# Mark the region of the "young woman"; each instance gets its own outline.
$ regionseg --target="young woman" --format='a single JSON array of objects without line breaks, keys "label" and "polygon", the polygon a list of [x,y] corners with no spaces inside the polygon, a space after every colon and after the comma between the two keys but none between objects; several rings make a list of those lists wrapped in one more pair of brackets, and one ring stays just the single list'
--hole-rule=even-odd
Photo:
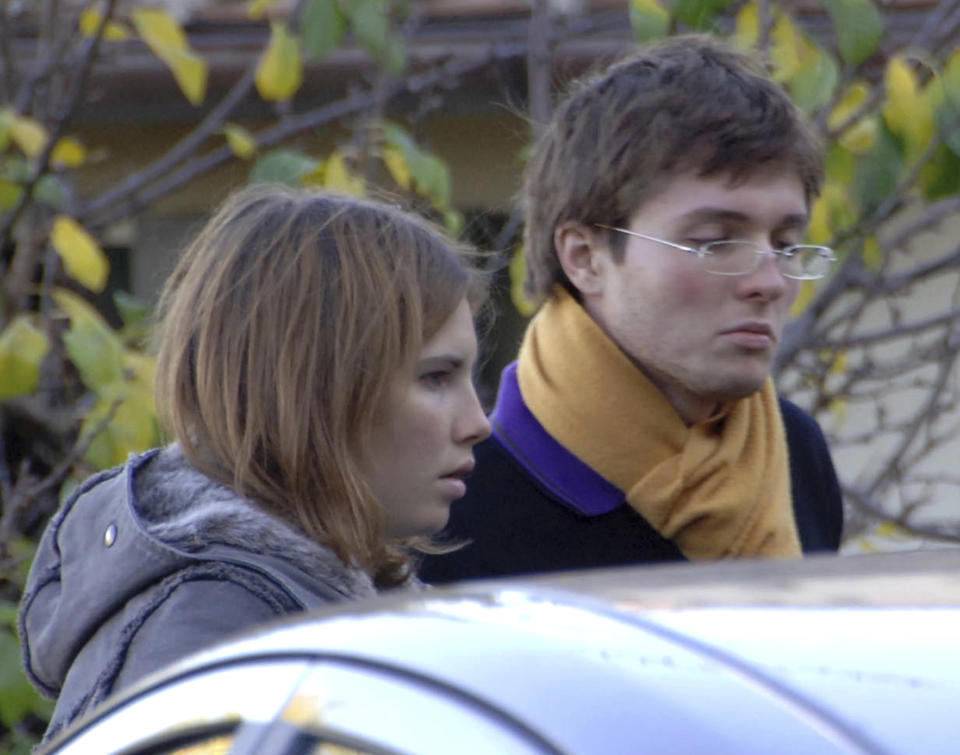
[{"label": "young woman", "polygon": [[462,253],[429,224],[383,204],[276,188],[254,188],[231,197],[189,247],[166,284],[159,303],[157,405],[176,442],[137,457],[84,483],[53,518],[40,544],[21,606],[21,631],[27,672],[41,691],[58,698],[48,737],[113,692],[180,657],[257,623],[327,603],[368,596],[411,580],[411,547],[445,526],[450,503],[462,495],[473,464],[471,447],[490,432],[470,379],[477,352],[472,313],[484,295],[482,276],[468,266]]}]

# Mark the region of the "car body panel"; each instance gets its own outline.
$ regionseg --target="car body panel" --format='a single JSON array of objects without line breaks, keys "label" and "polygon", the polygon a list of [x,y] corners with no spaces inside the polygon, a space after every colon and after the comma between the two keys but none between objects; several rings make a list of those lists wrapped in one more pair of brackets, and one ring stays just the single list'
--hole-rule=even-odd
[{"label": "car body panel", "polygon": [[[954,649],[960,618],[960,551],[937,557],[807,559],[803,561],[644,567],[470,583],[416,593],[403,592],[284,620],[197,655],[141,683],[65,733],[53,751],[67,753],[85,752],[85,739],[114,721],[134,721],[131,709],[157,707],[160,691],[184,689],[210,675],[273,663],[297,668],[282,681],[230,682],[250,696],[269,699],[259,713],[242,712],[243,720],[269,727],[268,718],[330,736],[330,741],[362,743],[371,751],[418,752],[720,753],[953,752],[958,727],[950,714],[960,696],[960,666]],[[155,738],[182,713],[153,728]]]}]

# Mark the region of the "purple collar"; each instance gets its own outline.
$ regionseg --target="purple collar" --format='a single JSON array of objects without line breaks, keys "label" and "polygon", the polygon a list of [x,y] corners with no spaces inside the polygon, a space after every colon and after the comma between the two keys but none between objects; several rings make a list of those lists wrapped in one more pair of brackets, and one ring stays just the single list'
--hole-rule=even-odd
[{"label": "purple collar", "polygon": [[515,361],[505,368],[502,375],[495,409],[490,417],[494,435],[512,456],[542,485],[576,511],[588,516],[595,516],[607,513],[625,504],[624,493],[601,476],[551,436],[526,406],[519,389]]}]

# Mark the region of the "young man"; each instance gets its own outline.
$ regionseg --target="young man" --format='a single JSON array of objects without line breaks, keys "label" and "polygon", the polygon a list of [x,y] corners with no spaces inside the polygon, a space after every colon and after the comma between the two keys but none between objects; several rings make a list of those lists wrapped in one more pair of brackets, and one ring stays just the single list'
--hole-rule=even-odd
[{"label": "young man", "polygon": [[420,573],[427,582],[642,562],[747,557],[787,558],[839,548],[842,520],[840,491],[827,447],[817,423],[796,406],[777,397],[770,375],[771,362],[801,280],[824,277],[834,259],[830,249],[802,245],[810,208],[822,180],[822,153],[789,98],[752,59],[706,36],[684,36],[658,43],[578,85],[557,109],[528,163],[521,195],[527,219],[525,246],[529,291],[545,303],[527,328],[517,361],[505,370],[492,420],[494,435],[479,447],[467,497],[453,504],[448,536],[469,544],[454,553],[427,558]]}]

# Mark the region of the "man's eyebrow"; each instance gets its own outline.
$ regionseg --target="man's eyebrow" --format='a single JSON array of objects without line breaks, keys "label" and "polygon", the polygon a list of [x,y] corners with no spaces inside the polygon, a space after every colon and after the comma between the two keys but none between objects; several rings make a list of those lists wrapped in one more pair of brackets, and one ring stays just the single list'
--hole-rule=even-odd
[{"label": "man's eyebrow", "polygon": [[[681,216],[680,220],[685,223],[692,223],[710,221],[723,221],[741,224],[749,223],[752,219],[749,214],[726,208],[709,206],[697,208]],[[778,223],[778,227],[805,227],[809,219],[807,213],[791,213],[782,217]]]}]

